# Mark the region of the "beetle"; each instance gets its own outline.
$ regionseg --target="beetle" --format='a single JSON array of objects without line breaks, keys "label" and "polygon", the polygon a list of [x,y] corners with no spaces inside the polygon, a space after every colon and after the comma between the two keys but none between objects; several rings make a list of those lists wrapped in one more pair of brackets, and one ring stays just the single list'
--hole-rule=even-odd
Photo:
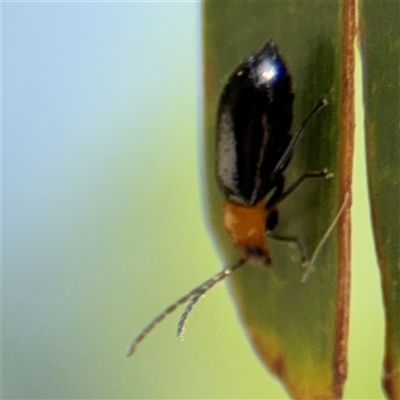
[{"label": "beetle", "polygon": [[274,41],[270,39],[259,52],[243,61],[233,72],[228,79],[221,94],[217,116],[216,148],[217,154],[216,177],[225,196],[222,212],[223,224],[235,248],[240,251],[241,256],[235,264],[227,267],[176,301],[155,318],[132,342],[127,351],[128,356],[132,355],[139,344],[155,326],[180,305],[189,302],[178,324],[178,337],[183,338],[186,319],[196,302],[212,287],[251,260],[255,260],[266,266],[271,264],[271,257],[267,247],[267,238],[294,243],[299,250],[302,264],[307,264],[307,256],[304,248],[296,237],[276,235],[272,232],[278,223],[278,213],[277,206],[303,182],[309,178],[331,178],[332,174],[326,169],[304,173],[286,189],[284,174],[307,123],[314,114],[327,104],[325,97],[320,100],[292,135],[291,132],[294,95],[292,90],[291,77]]},{"label": "beetle", "polygon": [[260,51],[243,62],[232,74],[228,80],[221,95],[218,113],[217,146],[217,177],[226,197],[223,207],[223,220],[225,228],[230,236],[235,247],[241,251],[245,258],[257,258],[267,265],[272,262],[266,245],[268,236],[274,239],[293,243],[299,248],[303,264],[307,259],[304,249],[296,238],[287,236],[279,236],[272,233],[278,222],[278,214],[276,206],[299,186],[306,178],[329,178],[333,175],[326,170],[305,173],[284,191],[284,172],[290,161],[295,147],[299,140],[309,119],[321,108],[327,104],[323,97],[292,136],[290,133],[294,96],[291,85],[291,78],[275,44],[271,39]]}]

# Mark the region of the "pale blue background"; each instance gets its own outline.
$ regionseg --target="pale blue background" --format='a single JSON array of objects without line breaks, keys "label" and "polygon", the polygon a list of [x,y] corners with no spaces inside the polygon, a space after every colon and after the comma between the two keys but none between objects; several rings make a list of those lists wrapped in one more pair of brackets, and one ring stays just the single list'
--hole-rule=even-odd
[{"label": "pale blue background", "polygon": [[[130,340],[149,320],[169,303],[221,268],[203,223],[199,177],[201,154],[199,120],[201,78],[200,5],[193,3],[2,3],[2,12],[3,252],[2,389],[4,398],[285,398],[286,394],[277,382],[266,373],[254,355],[236,318],[234,310],[223,284],[209,293],[190,318],[185,344],[181,344],[175,337],[176,316],[169,319],[140,347],[134,358],[127,360],[123,353]],[[363,239],[361,255],[367,258],[355,264],[354,279],[359,281],[353,300],[352,350],[352,373],[348,388],[351,397],[380,397],[379,381],[382,346],[382,324],[377,270],[374,265],[374,255],[364,253],[368,245]]]}]

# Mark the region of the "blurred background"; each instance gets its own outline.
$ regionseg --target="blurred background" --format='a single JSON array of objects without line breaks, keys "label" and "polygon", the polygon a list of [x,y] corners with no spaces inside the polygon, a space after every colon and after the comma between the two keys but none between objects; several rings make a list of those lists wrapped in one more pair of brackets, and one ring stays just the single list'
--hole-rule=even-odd
[{"label": "blurred background", "polygon": [[[123,355],[131,339],[164,307],[216,272],[221,266],[207,233],[203,218],[200,172],[202,160],[201,139],[201,8],[199,3],[163,2],[135,3],[43,2],[41,3],[2,3],[2,144],[3,148],[2,349],[2,397],[11,399],[184,398],[287,398],[286,393],[277,381],[265,371],[253,353],[239,324],[224,285],[214,288],[198,306],[189,321],[186,341],[182,344],[174,336],[179,313],[165,321],[141,346],[131,360]],[[353,290],[349,348],[350,364],[346,398],[383,398],[380,381],[383,346],[383,321],[378,271],[372,246],[365,193],[362,146],[357,152],[354,204]]]}]

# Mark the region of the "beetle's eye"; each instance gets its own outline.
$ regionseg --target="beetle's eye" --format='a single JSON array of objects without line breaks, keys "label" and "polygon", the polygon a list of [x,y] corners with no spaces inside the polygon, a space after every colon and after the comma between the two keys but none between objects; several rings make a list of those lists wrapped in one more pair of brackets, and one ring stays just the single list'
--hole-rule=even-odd
[{"label": "beetle's eye", "polygon": [[266,229],[267,231],[271,231],[277,226],[278,222],[278,213],[277,209],[274,209],[270,211],[267,217],[266,224]]}]

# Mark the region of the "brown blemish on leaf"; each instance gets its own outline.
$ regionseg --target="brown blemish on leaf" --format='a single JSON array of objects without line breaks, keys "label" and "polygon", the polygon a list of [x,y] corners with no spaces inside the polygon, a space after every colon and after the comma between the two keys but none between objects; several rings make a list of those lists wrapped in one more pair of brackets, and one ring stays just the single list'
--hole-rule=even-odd
[{"label": "brown blemish on leaf", "polygon": [[[399,399],[400,389],[400,367],[393,358],[391,353],[389,350],[394,346],[389,335],[386,335],[385,346],[384,371],[382,378],[382,384],[388,397],[393,400]],[[389,322],[387,322],[386,332],[389,332]]]},{"label": "brown blemish on leaf", "polygon": [[286,374],[286,370],[285,363],[279,348],[280,347],[275,337],[271,335],[267,338],[265,333],[261,331],[253,326],[249,331],[251,336],[252,343],[262,360],[269,369],[278,376],[282,379]]},{"label": "brown blemish on leaf", "polygon": [[257,353],[266,367],[269,369],[276,375],[284,382],[288,385],[288,380],[287,371],[284,359],[280,349],[279,343],[275,337],[271,335],[266,338],[266,334],[253,326],[249,331],[251,338],[252,343]]},{"label": "brown blemish on leaf", "polygon": [[298,372],[300,376],[304,376],[304,379],[300,379],[301,383],[299,385],[299,376],[291,376],[287,367],[285,359],[285,354],[277,336],[273,334],[266,334],[266,332],[255,327],[249,324],[249,328],[250,338],[256,352],[265,366],[283,382],[292,399],[323,400],[332,400],[334,397],[332,393],[332,386],[330,374],[326,374],[327,370],[322,372],[319,378],[311,375],[307,369]]},{"label": "brown blemish on leaf", "polygon": [[[384,368],[384,373],[382,379],[382,383],[385,390],[389,398],[394,400],[399,398],[400,388],[400,367],[393,359],[390,352],[386,351],[385,357]],[[388,339],[386,336],[386,349],[389,349]]]},{"label": "brown blemish on leaf", "polygon": [[286,369],[285,363],[283,357],[280,355],[279,355],[271,366],[271,368],[276,375],[281,376],[285,375]]}]

